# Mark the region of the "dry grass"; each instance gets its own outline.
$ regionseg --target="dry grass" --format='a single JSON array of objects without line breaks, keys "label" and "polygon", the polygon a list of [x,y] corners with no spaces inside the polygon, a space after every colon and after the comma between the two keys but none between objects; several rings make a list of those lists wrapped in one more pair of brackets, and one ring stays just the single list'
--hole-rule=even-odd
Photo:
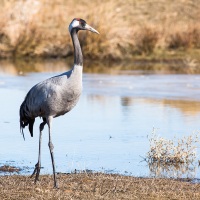
[{"label": "dry grass", "polygon": [[[65,0],[55,0],[51,2],[46,0],[38,1],[22,1],[24,0],[17,1],[13,0],[8,2],[4,1],[3,6],[1,6],[0,13],[2,24],[0,32],[0,57],[7,57],[35,56],[46,57],[63,57],[70,56],[73,52],[71,41],[68,31],[68,25],[74,17],[80,17],[87,20],[87,22],[100,32],[102,36],[98,36],[94,34],[83,32],[80,36],[80,40],[83,47],[84,56],[86,57],[103,59],[106,58],[118,58],[122,55],[121,48],[126,49],[125,47],[130,43],[130,34],[126,35],[124,39],[123,38],[125,27],[131,27],[130,22],[131,15],[125,20],[123,19],[124,15],[130,15],[132,1],[127,1],[126,6],[122,3],[113,1],[98,1],[98,0],[89,2],[84,0],[79,1]],[[119,6],[119,9],[128,9],[125,14],[117,10]],[[122,43],[122,47],[118,47],[120,40]],[[128,28],[127,33],[130,33],[130,28]],[[124,28],[118,25],[123,24]]]},{"label": "dry grass", "polygon": [[141,28],[138,33],[135,34],[135,45],[136,53],[141,54],[151,54],[153,53],[156,46],[158,42],[159,38],[159,34],[155,27],[151,27],[145,26],[146,27]]},{"label": "dry grass", "polygon": [[199,48],[200,46],[200,29],[199,25],[195,25],[197,26],[189,27],[188,28],[188,29],[184,31],[180,30],[174,32],[169,35],[168,43],[168,47],[171,49],[180,49],[178,48],[185,50],[185,49],[194,48]]},{"label": "dry grass", "polygon": [[165,139],[157,135],[155,130],[154,128],[152,134],[149,139],[150,145],[150,149],[146,156],[148,163],[152,163],[173,164],[191,164],[195,161],[196,157],[196,152],[198,140],[198,136],[196,135],[189,135],[187,138],[186,136],[182,138],[178,139],[171,140],[169,139]]},{"label": "dry grass", "polygon": [[154,128],[150,137],[149,136],[150,149],[147,153],[145,160],[147,163],[149,167],[150,172],[150,176],[156,177],[160,177],[171,178],[169,177],[178,178],[186,177],[189,178],[194,178],[196,175],[197,166],[195,165],[197,150],[197,145],[199,141],[198,135],[193,134],[186,137],[183,137],[179,139],[174,138],[173,140],[165,139],[157,135],[157,134]]},{"label": "dry grass", "polygon": [[200,33],[199,14],[200,8],[198,0],[179,0],[175,2],[171,0],[167,2],[163,0],[138,0],[116,1],[112,0],[106,1],[93,0],[95,1],[78,0],[74,1],[70,0],[57,0],[51,1],[43,0],[39,1],[12,0],[8,1],[4,0],[0,2],[0,57],[64,57],[72,55],[73,51],[72,46],[68,32],[68,25],[74,17],[80,17],[86,19],[86,21],[97,29],[102,34],[99,36],[85,32],[80,34],[80,38],[83,48],[85,58],[96,59],[131,59],[138,55],[144,56],[155,55],[164,56],[158,52],[163,52],[169,56],[175,52],[184,51],[190,49],[194,49],[198,50],[198,58],[200,45]]},{"label": "dry grass", "polygon": [[41,176],[41,180],[35,185],[33,182],[33,180],[26,176],[12,175],[14,176],[2,176],[0,180],[0,196],[2,200],[7,200],[16,199],[20,200],[31,199],[66,199],[82,199],[80,200],[89,199],[105,199],[103,200],[110,199],[129,199],[127,200],[136,199],[191,199],[195,200],[200,198],[200,185],[176,180],[168,179],[162,179],[140,178],[116,175],[99,174],[93,174],[82,173],[78,174],[67,174],[69,175],[60,174],[58,175],[59,185],[59,189],[52,189],[53,183],[52,176],[46,175]]}]

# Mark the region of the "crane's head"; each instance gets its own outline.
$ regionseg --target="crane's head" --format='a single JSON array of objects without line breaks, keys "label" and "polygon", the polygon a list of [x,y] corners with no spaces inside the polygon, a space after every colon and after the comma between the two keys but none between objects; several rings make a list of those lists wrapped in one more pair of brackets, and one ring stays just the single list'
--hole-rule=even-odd
[{"label": "crane's head", "polygon": [[69,32],[71,33],[72,30],[75,29],[78,31],[81,30],[88,30],[95,33],[99,34],[99,32],[87,24],[85,20],[78,18],[74,18],[76,19],[73,19],[69,26]]}]

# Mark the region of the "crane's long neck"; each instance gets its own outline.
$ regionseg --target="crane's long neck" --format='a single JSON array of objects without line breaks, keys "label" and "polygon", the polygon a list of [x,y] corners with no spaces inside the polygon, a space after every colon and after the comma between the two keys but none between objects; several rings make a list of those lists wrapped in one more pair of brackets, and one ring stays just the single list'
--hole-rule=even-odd
[{"label": "crane's long neck", "polygon": [[81,48],[79,40],[77,35],[77,31],[76,29],[72,29],[70,35],[71,33],[71,36],[74,48],[74,67],[75,65],[82,66],[83,66],[83,57]]}]

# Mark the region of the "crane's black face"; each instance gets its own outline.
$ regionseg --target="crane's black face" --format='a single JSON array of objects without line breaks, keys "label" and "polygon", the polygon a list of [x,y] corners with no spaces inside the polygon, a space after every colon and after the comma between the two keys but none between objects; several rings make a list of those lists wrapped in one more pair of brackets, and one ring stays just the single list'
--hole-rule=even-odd
[{"label": "crane's black face", "polygon": [[80,30],[88,30],[95,33],[99,34],[99,32],[87,24],[85,20],[79,18],[75,18],[70,24],[69,26],[69,30],[71,33],[72,29],[76,29],[77,31]]},{"label": "crane's black face", "polygon": [[79,23],[80,27],[82,27],[84,29],[86,25],[86,21],[82,19],[79,19]]}]

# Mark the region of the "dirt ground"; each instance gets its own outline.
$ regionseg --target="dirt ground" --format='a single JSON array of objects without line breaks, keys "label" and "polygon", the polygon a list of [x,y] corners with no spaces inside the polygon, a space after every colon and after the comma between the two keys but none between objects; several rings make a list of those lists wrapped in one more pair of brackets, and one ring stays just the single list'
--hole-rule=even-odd
[{"label": "dirt ground", "polygon": [[71,174],[58,174],[57,178],[59,185],[59,189],[53,189],[53,179],[52,175],[42,175],[38,183],[34,184],[34,179],[32,179],[28,176],[16,175],[0,176],[0,199],[4,200],[11,199],[15,200],[36,199],[57,199],[66,199],[64,200],[73,199],[89,200],[98,199],[113,199],[111,200],[120,199],[189,199],[200,199],[200,184],[195,183],[190,183],[189,181],[166,179],[143,178],[139,178],[127,176],[105,174],[99,173],[75,173]]}]

